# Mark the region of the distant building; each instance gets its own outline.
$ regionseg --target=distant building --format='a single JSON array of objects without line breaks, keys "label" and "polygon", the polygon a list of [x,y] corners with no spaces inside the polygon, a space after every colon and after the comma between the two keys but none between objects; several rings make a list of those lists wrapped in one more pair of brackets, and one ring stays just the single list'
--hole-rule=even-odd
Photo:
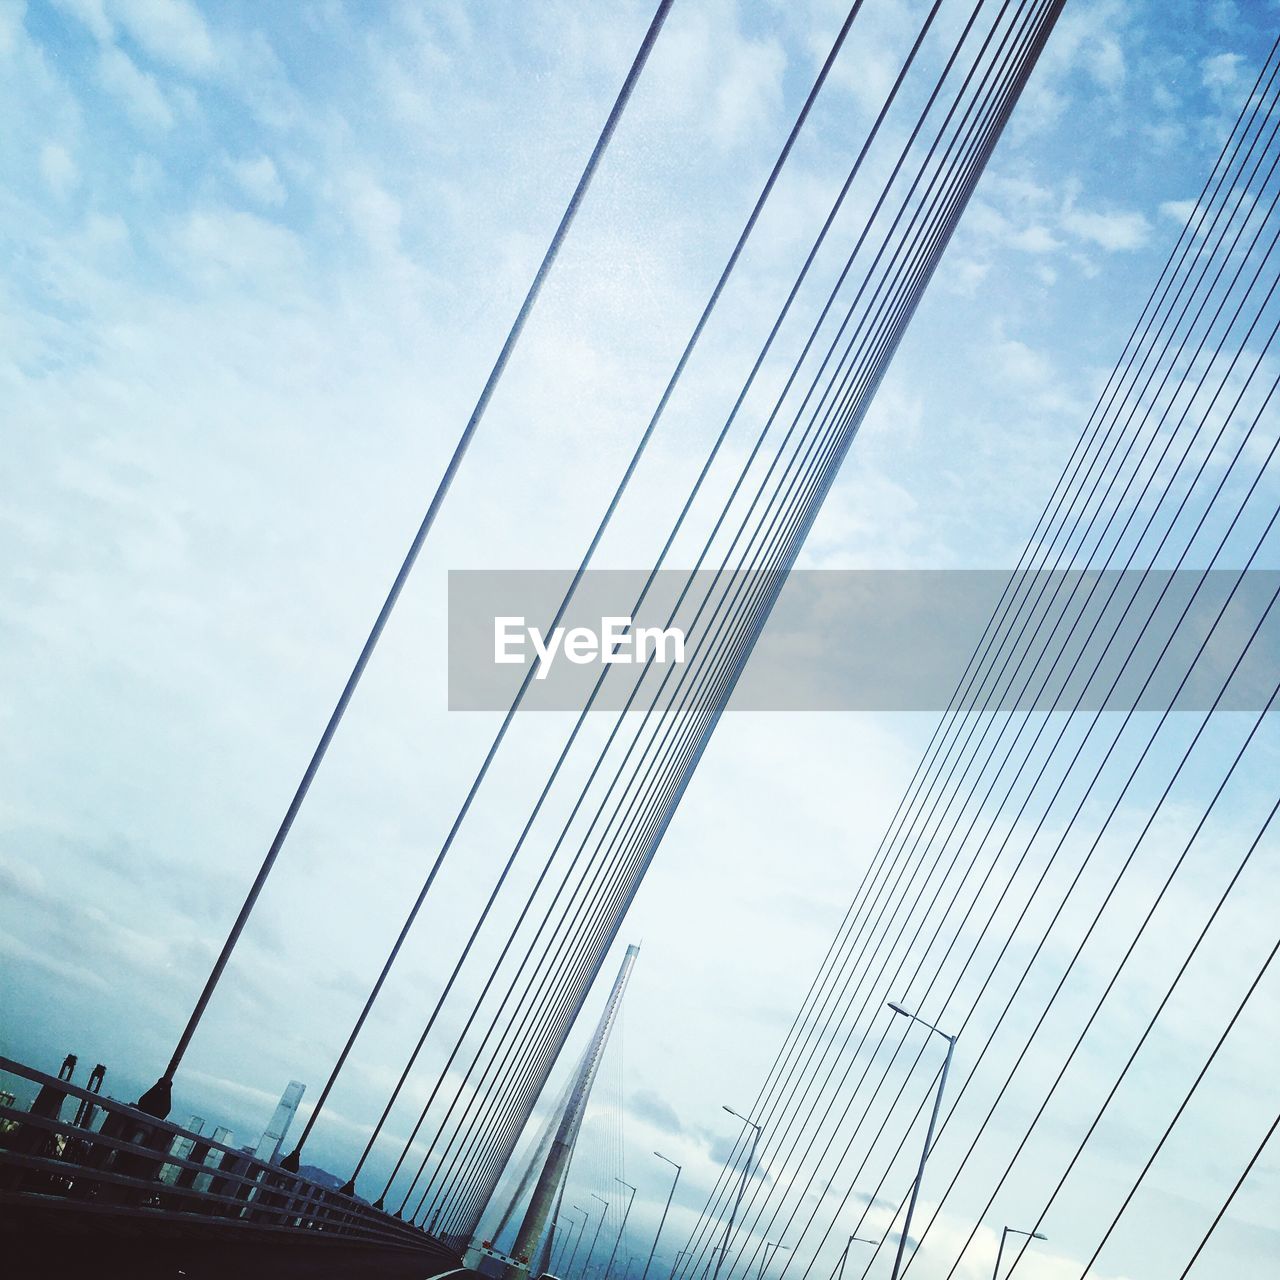
[{"label": "distant building", "polygon": [[265,1131],[254,1152],[256,1158],[273,1163],[278,1157],[280,1148],[300,1103],[306,1087],[304,1083],[295,1080],[290,1081],[283,1094],[270,1123]]},{"label": "distant building", "polygon": [[[16,1099],[14,1094],[6,1089],[0,1089],[0,1107],[15,1108]],[[0,1134],[6,1134],[15,1130],[19,1122],[10,1118],[0,1118]]]},{"label": "distant building", "polygon": [[[189,1159],[195,1145],[194,1137],[175,1136],[169,1149],[170,1154],[184,1160]],[[169,1185],[174,1185],[183,1171],[181,1165],[167,1164],[161,1169],[160,1180]],[[199,1135],[203,1129],[204,1119],[194,1115],[188,1121],[186,1128],[192,1135]]]}]

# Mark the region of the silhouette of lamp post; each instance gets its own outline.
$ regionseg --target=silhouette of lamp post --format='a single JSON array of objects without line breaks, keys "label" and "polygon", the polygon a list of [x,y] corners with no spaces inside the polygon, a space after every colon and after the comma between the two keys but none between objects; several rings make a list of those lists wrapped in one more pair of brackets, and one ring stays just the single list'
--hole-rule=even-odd
[{"label": "silhouette of lamp post", "polygon": [[757,1280],[763,1280],[764,1275],[767,1268],[771,1250],[776,1251],[789,1251],[791,1247],[779,1242],[774,1242],[766,1241],[764,1245],[761,1263],[757,1275]]},{"label": "silhouette of lamp post", "polygon": [[948,1034],[898,1004],[888,1001],[888,1006],[894,1013],[919,1023],[947,1041],[948,1047],[941,1073],[919,1166],[912,1188],[890,1280],[898,1280],[902,1266],[905,1247],[935,1129],[947,1076],[957,1037]]},{"label": "silhouette of lamp post", "polygon": [[611,1272],[634,1200],[637,1188],[619,1178],[613,1179],[630,1190],[630,1196],[627,1207],[624,1213],[610,1258],[605,1270],[603,1280],[607,1280]]},{"label": "silhouette of lamp post", "polygon": [[682,1166],[671,1160],[655,1150],[653,1154],[665,1162],[672,1165],[676,1171],[669,1193],[654,1239],[649,1256],[640,1280],[646,1280],[672,1201],[675,1189],[682,1171]]},{"label": "silhouette of lamp post", "polygon": [[748,1177],[754,1163],[757,1146],[761,1132],[761,1125],[738,1113],[726,1104],[722,1108],[754,1131],[749,1154],[744,1167],[738,1190],[725,1231],[724,1239],[717,1255],[715,1268],[713,1274],[713,1280],[718,1280],[721,1266],[727,1254],[731,1234],[745,1190]]},{"label": "silhouette of lamp post", "polygon": [[878,1247],[880,1242],[873,1239],[862,1237],[855,1235],[850,1235],[842,1252],[838,1269],[836,1280],[843,1280],[844,1270],[848,1254],[853,1242],[859,1242],[871,1244]]},{"label": "silhouette of lamp post", "polygon": [[1044,1241],[1048,1238],[1040,1232],[1019,1230],[1005,1225],[1002,1232],[993,1273],[993,1280],[998,1280],[1000,1265],[1006,1240],[1008,1234],[1023,1235],[1031,1239]]},{"label": "silhouette of lamp post", "polygon": [[584,1263],[584,1277],[589,1274],[591,1262],[598,1239],[609,1204],[607,1199],[593,1192],[591,1196],[601,1202],[603,1206],[600,1218]]}]

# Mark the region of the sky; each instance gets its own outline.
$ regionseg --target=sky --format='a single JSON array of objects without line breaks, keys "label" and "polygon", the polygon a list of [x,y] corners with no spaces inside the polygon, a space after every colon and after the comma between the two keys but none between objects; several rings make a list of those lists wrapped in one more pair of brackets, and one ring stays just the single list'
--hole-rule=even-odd
[{"label": "sky", "polygon": [[[107,1091],[129,1100],[158,1073],[440,474],[650,17],[645,4],[191,4],[184,0],[12,0],[0,5],[0,207],[0,369],[6,486],[0,510],[0,849],[3,1053],[51,1070],[68,1050],[108,1066]],[[679,0],[389,631],[176,1084],[174,1114],[215,1117],[251,1141],[291,1077],[316,1089],[495,728],[494,716],[447,711],[442,615],[448,569],[575,566],[844,13],[830,0]],[[1262,3],[1071,0],[801,556],[804,568],[1006,568],[1014,562],[1273,37],[1276,7]],[[715,736],[617,942],[642,941],[612,1086],[623,1119],[619,1170],[639,1187],[628,1239],[650,1241],[669,1183],[654,1146],[686,1167],[666,1240],[682,1240],[736,1132],[721,1106],[748,1107],[936,722],[930,715],[738,713]],[[601,564],[632,568],[651,560],[878,103],[923,6],[870,1],[601,550]],[[361,1144],[568,722],[546,714],[522,720],[315,1138],[309,1157],[341,1173]],[[1092,1271],[1106,1278],[1173,1275],[1276,1105],[1255,1013],[1128,1235]],[[1021,1275],[1078,1276],[1103,1208],[1200,1050],[1201,1012],[1241,958],[1254,959],[1274,916],[1274,875],[1230,919],[1161,1054],[1179,1068],[1149,1079]],[[1280,1246],[1266,1207],[1278,1187],[1274,1151],[1241,1194],[1200,1274],[1261,1274]],[[1266,789],[1246,785],[1207,846],[1232,850]],[[1162,974],[1159,941],[1122,996],[1125,1010],[1146,1008]],[[1038,1149],[1047,1170],[1074,1139],[1070,1106],[1053,1111]],[[995,1239],[990,1222],[960,1275],[989,1274]],[[1189,912],[1219,880],[1212,851],[1186,891]],[[1115,1065],[1101,1050],[1079,1068],[1082,1097]],[[1087,962],[1082,1003],[1115,951],[1105,946]],[[998,1205],[1025,1215],[1039,1181]],[[959,1210],[938,1232],[959,1241],[969,1225]]]}]

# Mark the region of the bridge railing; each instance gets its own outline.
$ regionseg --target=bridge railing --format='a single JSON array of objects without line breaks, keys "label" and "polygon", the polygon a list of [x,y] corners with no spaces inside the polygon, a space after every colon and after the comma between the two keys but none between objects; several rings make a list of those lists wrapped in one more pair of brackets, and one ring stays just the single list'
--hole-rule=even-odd
[{"label": "bridge railing", "polygon": [[39,1087],[30,1111],[0,1104],[0,1202],[12,1207],[61,1204],[85,1213],[236,1231],[274,1233],[310,1232],[345,1241],[429,1249],[434,1244],[423,1232],[360,1200],[242,1151],[1,1056],[0,1073],[24,1079]]}]

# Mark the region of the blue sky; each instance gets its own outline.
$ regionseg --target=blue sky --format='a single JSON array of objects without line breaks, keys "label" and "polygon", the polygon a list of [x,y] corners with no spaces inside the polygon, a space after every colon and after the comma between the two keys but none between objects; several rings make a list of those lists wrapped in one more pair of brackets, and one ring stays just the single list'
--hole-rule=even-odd
[{"label": "blue sky", "polygon": [[[7,485],[0,520],[3,764],[0,774],[0,940],[7,972],[4,1051],[47,1067],[69,1049],[109,1065],[108,1089],[126,1097],[153,1078],[417,521],[650,16],[646,5],[236,3],[54,0],[0,5],[0,227],[8,267],[0,280],[0,373]],[[494,727],[488,717],[447,715],[439,617],[447,568],[575,564],[841,17],[839,4],[680,0],[350,719],[195,1046],[174,1112],[216,1114],[248,1140],[290,1076],[314,1087]],[[1013,562],[1273,35],[1274,5],[1071,1],[804,552],[810,567],[1004,567]],[[627,1010],[628,1173],[643,1173],[635,1224],[651,1230],[666,1186],[647,1156],[655,1142],[686,1158],[690,1207],[723,1153],[719,1106],[752,1094],[933,725],[925,717],[738,716],[712,746],[623,933],[646,941]],[[649,562],[836,187],[922,5],[871,2],[602,551],[603,564]],[[429,916],[314,1145],[316,1161],[340,1169],[417,1031],[421,1006],[467,922],[462,909]],[[475,901],[561,725],[551,717],[522,726],[441,885],[449,901]],[[1261,1215],[1271,1164],[1229,1241],[1233,1268],[1276,1252]],[[1201,1193],[1192,1179],[1171,1178],[1151,1214],[1170,1223]],[[1066,1277],[1077,1241],[1069,1236],[1038,1273]],[[1134,1247],[1097,1275],[1150,1275]],[[1231,1069],[1247,1080],[1258,1064],[1244,1049]],[[1222,1113],[1206,1120],[1247,1144]]]}]

